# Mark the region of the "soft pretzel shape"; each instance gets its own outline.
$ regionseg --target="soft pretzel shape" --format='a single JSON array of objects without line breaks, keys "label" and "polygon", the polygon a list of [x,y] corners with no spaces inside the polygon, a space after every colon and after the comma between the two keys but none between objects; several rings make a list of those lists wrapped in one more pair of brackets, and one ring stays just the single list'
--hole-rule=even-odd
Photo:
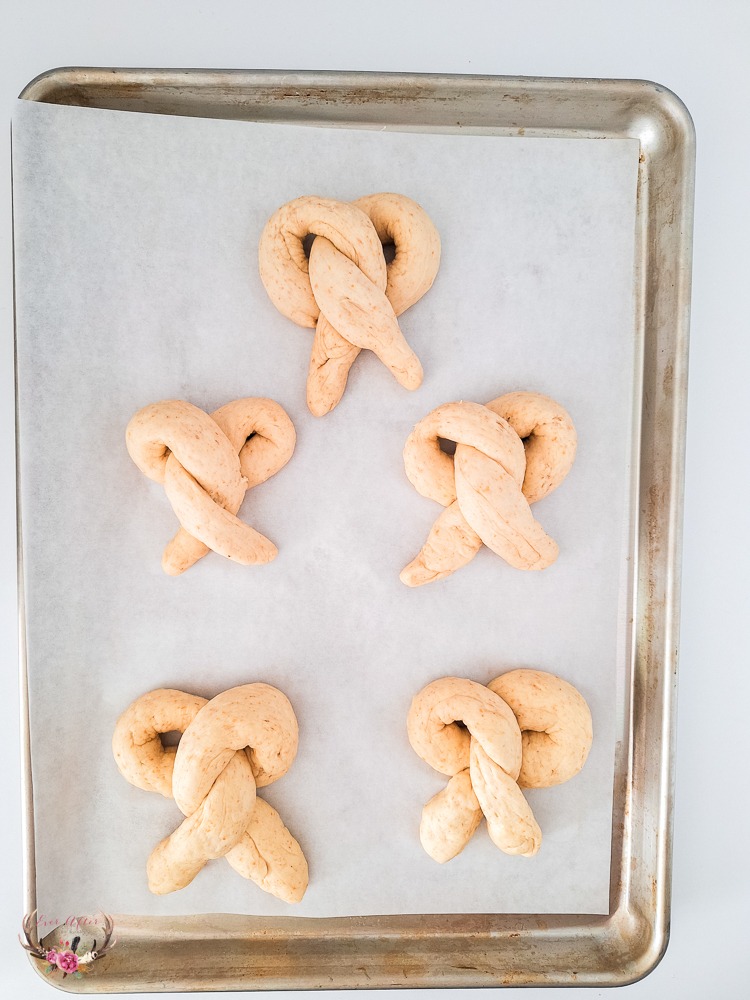
[{"label": "soft pretzel shape", "polygon": [[[117,722],[112,743],[115,760],[122,775],[133,785],[174,799],[185,818],[180,826],[154,849],[147,863],[149,889],[156,894],[168,893],[187,886],[210,859],[225,856],[233,868],[271,894],[290,903],[301,901],[308,883],[308,866],[300,847],[271,805],[256,797],[256,787],[266,786],[284,775],[297,755],[298,727],[292,706],[282,691],[263,683],[252,683],[226,690],[210,701],[178,690],[162,689],[149,692],[133,702]],[[177,747],[163,746],[160,734],[175,731],[183,734]]]},{"label": "soft pretzel shape", "polygon": [[[558,556],[558,547],[534,518],[529,506],[557,488],[571,469],[576,453],[576,431],[569,415],[560,404],[538,393],[512,392],[483,405],[471,402],[453,402],[438,407],[417,424],[405,443],[404,456],[406,475],[420,494],[434,500],[446,508],[436,520],[420,553],[400,574],[401,581],[412,587],[442,579],[468,563],[484,544],[516,568],[535,571],[549,566]],[[455,456],[441,451],[440,438],[456,442]]]},{"label": "soft pretzel shape", "polygon": [[536,670],[517,669],[497,678],[486,687],[469,680],[450,677],[431,682],[413,700],[407,720],[408,737],[415,752],[436,770],[451,776],[447,786],[424,806],[419,836],[426,853],[442,864],[462,851],[485,816],[492,842],[505,853],[532,857],[541,847],[542,833],[519,787],[547,787],[570,779],[584,766],[592,741],[591,717],[587,704],[577,690],[554,675]]},{"label": "soft pretzel shape", "polygon": [[[323,416],[336,406],[344,393],[350,368],[362,349],[372,350],[406,389],[417,389],[423,376],[420,362],[404,338],[396,318],[430,289],[440,264],[440,238],[433,224],[420,205],[402,195],[382,192],[348,203],[311,196],[300,197],[278,209],[265,225],[259,245],[260,277],[276,309],[302,327],[316,327],[306,388],[308,407],[314,415]],[[387,265],[381,244],[395,244],[395,258]],[[307,236],[315,235],[308,259],[303,245]]]},{"label": "soft pretzel shape", "polygon": [[162,568],[170,575],[180,575],[210,550],[245,565],[267,563],[274,559],[278,551],[271,541],[235,516],[247,490],[262,483],[281,469],[289,460],[294,450],[296,437],[293,424],[281,406],[271,399],[245,398],[228,403],[209,415],[188,402],[173,400],[148,405],[134,415],[126,429],[126,445],[131,458],[145,475],[162,484],[181,526],[163,553]]}]

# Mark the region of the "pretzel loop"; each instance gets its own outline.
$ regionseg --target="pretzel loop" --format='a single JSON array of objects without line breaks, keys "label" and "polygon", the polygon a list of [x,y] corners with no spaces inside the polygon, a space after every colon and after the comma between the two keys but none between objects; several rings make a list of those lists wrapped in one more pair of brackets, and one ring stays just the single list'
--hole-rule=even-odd
[{"label": "pretzel loop", "polygon": [[588,705],[576,688],[560,678],[546,672],[529,669],[517,669],[497,677],[487,687],[500,696],[513,710],[521,730],[523,747],[522,764],[518,779],[519,786],[532,788],[547,787],[563,783],[577,774],[584,765],[592,740],[592,720]]}]

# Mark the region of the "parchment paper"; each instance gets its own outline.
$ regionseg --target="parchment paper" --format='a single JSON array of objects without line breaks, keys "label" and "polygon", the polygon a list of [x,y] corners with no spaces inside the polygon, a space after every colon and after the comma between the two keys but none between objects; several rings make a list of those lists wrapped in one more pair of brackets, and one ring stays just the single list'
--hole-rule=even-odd
[{"label": "parchment paper", "polygon": [[[424,912],[607,912],[618,673],[624,653],[634,337],[632,298],[637,142],[372,132],[186,119],[19,103],[13,126],[21,477],[39,907],[46,913],[108,912],[158,914],[216,911],[323,916]],[[148,893],[145,866],[149,852],[182,818],[173,802],[132,787],[118,774],[109,747],[115,720],[133,699],[156,686],[172,686],[206,695],[255,679],[273,683],[290,696],[300,723],[300,753],[288,776],[263,792],[302,844],[310,864],[311,888],[293,911],[241,878],[222,859],[210,863],[188,888],[164,898]],[[401,318],[402,328],[424,364],[424,386],[410,394],[366,351],[356,363],[343,402],[330,416],[317,420],[306,411],[304,386],[312,337],[276,312],[257,277],[257,243],[265,219],[281,204],[305,192],[348,200],[380,189],[404,192],[424,205],[442,234],[443,262],[433,290]],[[501,855],[482,826],[460,858],[440,867],[424,853],[417,838],[421,807],[446,781],[411,752],[404,724],[411,698],[424,684],[448,673],[484,682],[517,665],[549,669],[577,685],[592,709],[596,739],[584,771],[564,786],[528,793],[545,839],[533,860]],[[535,514],[561,547],[558,561],[543,573],[519,573],[487,550],[445,582],[409,591],[397,575],[419,549],[441,508],[417,494],[403,475],[402,448],[411,426],[438,404],[455,399],[485,401],[516,388],[542,391],[566,405],[579,431],[579,458],[563,487],[535,507]],[[179,579],[161,573],[161,551],[177,525],[162,489],[141,475],[126,453],[123,430],[135,410],[155,400],[182,397],[208,410],[245,395],[268,395],[284,405],[298,429],[297,451],[287,468],[246,498],[240,515],[279,544],[280,556],[269,566],[243,568],[211,554]]]}]

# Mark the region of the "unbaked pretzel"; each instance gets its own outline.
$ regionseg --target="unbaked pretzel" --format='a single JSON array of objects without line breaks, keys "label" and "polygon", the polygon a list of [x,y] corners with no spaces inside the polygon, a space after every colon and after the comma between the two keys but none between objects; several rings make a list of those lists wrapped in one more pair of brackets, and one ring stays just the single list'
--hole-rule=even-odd
[{"label": "unbaked pretzel", "polygon": [[485,816],[491,841],[505,853],[532,857],[541,847],[542,834],[520,787],[545,787],[566,781],[583,767],[592,742],[591,716],[585,700],[571,685],[546,672],[520,669],[498,677],[486,687],[467,679],[448,677],[429,683],[413,700],[407,720],[408,739],[416,753],[436,770],[451,776],[448,785],[424,806],[419,836],[426,853],[442,864],[462,851]]},{"label": "unbaked pretzel", "polygon": [[[229,689],[210,700],[168,688],[151,691],[134,701],[117,722],[112,741],[115,760],[122,775],[133,785],[174,799],[186,818],[179,827],[153,850],[147,865],[149,890],[158,895],[186,887],[210,859],[225,856],[234,869],[273,895],[288,902],[300,901],[308,884],[308,866],[301,849],[276,812],[268,803],[256,797],[256,788],[270,784],[285,774],[295,757],[299,740],[296,716],[285,694],[265,683],[252,683]],[[159,735],[174,731],[182,733],[178,747],[164,746]]]},{"label": "unbaked pretzel", "polygon": [[162,484],[181,526],[164,551],[161,567],[170,575],[180,575],[211,549],[243,565],[266,563],[274,559],[278,551],[271,541],[235,516],[247,490],[264,482],[288,462],[294,450],[296,435],[291,419],[277,402],[263,398],[245,398],[228,403],[209,415],[192,404],[182,401],[166,401],[146,406],[134,415],[126,429],[126,445],[131,458],[145,475]]},{"label": "unbaked pretzel", "polygon": [[[406,474],[419,493],[434,500],[446,508],[436,520],[420,553],[400,574],[401,581],[412,587],[442,579],[468,563],[484,544],[518,569],[537,570],[549,566],[558,556],[558,547],[534,518],[529,506],[557,488],[571,469],[576,454],[576,433],[571,418],[561,405],[542,395],[528,392],[512,392],[483,405],[471,402],[455,402],[440,406],[418,423],[405,443],[404,458]],[[441,450],[440,438],[456,442],[455,455],[449,455]]]},{"label": "unbaked pretzel", "polygon": [[[440,237],[428,216],[418,204],[402,195],[382,192],[349,203],[311,196],[300,197],[279,208],[268,221],[261,236],[259,251],[260,277],[276,309],[300,326],[316,328],[307,382],[307,404],[314,415],[321,416],[331,411],[342,398],[350,368],[362,348],[371,349],[406,389],[415,389],[422,383],[422,366],[403,336],[396,318],[430,289],[440,264]],[[395,258],[387,266],[381,244],[395,244]],[[315,234],[308,259],[305,253],[304,239]]]}]

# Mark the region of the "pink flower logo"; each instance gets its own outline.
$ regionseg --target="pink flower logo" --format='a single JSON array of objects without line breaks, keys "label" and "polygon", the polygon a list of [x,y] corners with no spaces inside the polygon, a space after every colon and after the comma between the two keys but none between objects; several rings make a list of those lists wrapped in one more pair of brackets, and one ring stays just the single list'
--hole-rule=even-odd
[{"label": "pink flower logo", "polygon": [[72,974],[78,971],[79,961],[78,957],[73,951],[67,951],[56,954],[56,965],[64,974]]},{"label": "pink flower logo", "polygon": [[[36,959],[46,960],[45,975],[52,975],[57,971],[61,972],[63,978],[70,976],[80,979],[96,960],[104,956],[115,945],[115,940],[112,936],[113,924],[112,918],[102,912],[100,920],[93,921],[86,918],[86,922],[96,926],[96,935],[83,953],[77,954],[82,938],[78,933],[70,939],[60,939],[53,947],[48,947],[38,941],[38,929],[41,922],[37,922],[37,928],[34,927],[35,912],[25,915],[22,923],[23,939],[19,934],[19,940],[23,948]],[[82,918],[75,918],[73,922],[76,928],[80,928]]]}]

